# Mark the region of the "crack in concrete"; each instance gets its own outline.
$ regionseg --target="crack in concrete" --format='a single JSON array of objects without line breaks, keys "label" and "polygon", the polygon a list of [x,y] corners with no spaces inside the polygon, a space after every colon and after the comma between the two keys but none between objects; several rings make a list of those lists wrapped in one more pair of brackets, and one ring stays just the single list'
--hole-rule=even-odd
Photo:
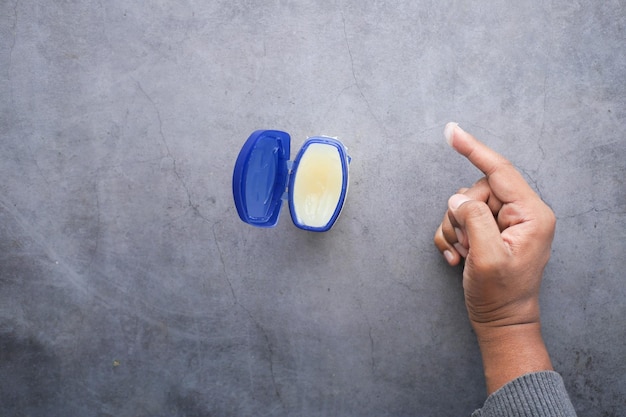
[{"label": "crack in concrete", "polygon": [[621,215],[626,214],[626,210],[622,211],[609,209],[609,208],[600,209],[593,207],[585,211],[565,216],[557,216],[557,220],[564,220],[571,219],[583,216],[590,213],[597,213],[595,214],[604,213],[608,213],[612,214]]},{"label": "crack in concrete", "polygon": [[373,374],[375,374],[376,366],[374,354],[374,340],[372,334],[372,328],[369,322],[369,319],[366,318],[368,326],[368,334],[370,342],[370,351],[371,369]]},{"label": "crack in concrete", "polygon": [[11,71],[12,67],[12,58],[14,50],[16,43],[17,34],[17,30],[18,12],[19,0],[14,2],[13,13],[13,20],[12,29],[13,35],[11,44],[9,50],[8,74],[10,80]]},{"label": "crack in concrete", "polygon": [[349,56],[350,60],[352,77],[353,77],[354,83],[360,95],[364,101],[368,110],[368,111],[379,127],[383,133],[387,134],[386,130],[381,122],[374,112],[358,81],[356,74],[353,55],[348,38],[344,13],[342,11],[341,15],[342,19],[343,27],[344,38]]},{"label": "crack in concrete", "polygon": [[546,152],[542,145],[542,141],[545,133],[546,107],[547,107],[547,93],[546,89],[548,76],[546,71],[546,74],[544,75],[543,86],[543,97],[542,120],[542,124],[540,130],[539,136],[537,140],[537,144],[542,156],[541,155],[540,165],[544,160],[546,156]]},{"label": "crack in concrete", "polygon": [[47,175],[45,175],[43,170],[40,165],[34,151],[33,150],[29,143],[27,147],[30,156],[36,168],[39,175],[42,179],[46,185],[50,186],[50,182]]},{"label": "crack in concrete", "polygon": [[417,294],[421,294],[423,292],[411,287],[410,285],[405,282],[397,280],[393,280],[392,278],[392,282],[407,289],[410,292]]},{"label": "crack in concrete", "polygon": [[219,257],[222,267],[223,274],[229,286],[233,300],[235,305],[239,305],[232,283],[229,278],[227,271],[226,266],[221,247],[219,244],[215,230],[216,222],[212,227],[212,232],[215,244],[218,251]]},{"label": "crack in concrete", "polygon": [[252,94],[256,89],[258,85],[258,83],[263,77],[266,69],[265,60],[266,56],[267,58],[267,52],[266,43],[267,42],[263,41],[263,55],[260,60],[262,65],[260,75],[257,77],[255,76],[254,84],[246,94],[246,96],[251,96]]},{"label": "crack in concrete", "polygon": [[13,18],[12,31],[13,35],[9,49],[9,53],[7,69],[7,79],[9,82],[10,90],[9,94],[11,103],[13,108],[15,108],[15,103],[14,90],[12,80],[13,56],[14,50],[16,45],[17,37],[18,8],[19,4],[19,0],[16,0],[13,7]]},{"label": "crack in concrete", "polygon": [[275,374],[274,369],[274,362],[273,358],[274,354],[273,348],[271,343],[267,332],[264,327],[254,319],[251,314],[246,308],[242,306],[247,313],[262,333],[264,337],[268,350],[269,356],[268,360],[270,369],[270,375],[275,395],[279,400],[283,407],[286,408],[276,382]]},{"label": "crack in concrete", "polygon": [[368,332],[370,352],[370,365],[372,373],[374,376],[376,372],[375,351],[375,346],[372,331],[373,330],[368,316],[364,313],[362,305],[361,300],[357,300],[357,304],[359,309],[362,313],[368,328]]},{"label": "crack in concrete", "polygon": [[94,247],[92,255],[87,269],[90,270],[94,262],[98,252],[101,232],[101,211],[99,195],[98,190],[98,186],[97,181],[94,187],[95,189],[96,211],[96,235],[94,239]]},{"label": "crack in concrete", "polygon": [[[269,356],[269,367],[270,375],[274,392],[283,407],[286,408],[277,384],[274,368],[274,350],[267,331],[245,306],[238,300],[227,270],[223,252],[219,243],[215,229],[217,223],[213,223],[212,226],[212,232],[215,244],[217,248],[221,264],[224,277],[228,284],[232,295],[234,304],[243,310],[252,322],[262,333],[267,349]],[[195,214],[208,223],[212,223],[200,213],[198,205],[193,203],[190,191],[184,179],[178,169],[176,160],[172,154],[165,136],[163,132],[163,125],[161,115],[159,110],[152,98],[148,95],[139,82],[135,80],[138,88],[141,92],[152,105],[156,114],[159,126],[159,134],[163,145],[166,151],[166,157],[172,158],[174,174],[183,187],[186,193],[189,207],[193,210]]]},{"label": "crack in concrete", "polygon": [[163,132],[163,123],[159,108],[153,100],[142,87],[141,83],[135,80],[138,88],[145,97],[151,104],[156,114],[158,122],[159,134],[161,141],[166,151],[165,157],[172,160],[174,174],[182,186],[186,194],[189,208],[200,218],[209,224],[211,223],[199,210],[199,205],[193,202],[191,192],[186,182],[181,174],[180,174],[176,159],[171,152],[168,142]]},{"label": "crack in concrete", "polygon": [[347,90],[355,86],[354,83],[351,84],[343,88],[335,97],[331,102],[330,104],[324,113],[321,119],[321,120],[325,122],[328,118],[328,114],[333,110],[339,99]]},{"label": "crack in concrete", "polygon": [[230,289],[234,304],[240,308],[245,312],[249,319],[259,330],[263,336],[268,353],[268,362],[272,386],[275,394],[284,409],[287,409],[280,393],[276,379],[274,367],[274,349],[267,331],[253,315],[247,307],[241,303],[238,299],[231,281],[228,275],[226,265],[221,247],[219,243],[215,229],[216,223],[212,227],[214,242],[218,251],[224,277]]},{"label": "crack in concrete", "polygon": [[541,199],[541,200],[546,201],[536,179],[532,176],[530,174],[527,170],[521,167],[517,167],[528,179],[531,183],[532,183],[533,187]]},{"label": "crack in concrete", "polygon": [[278,399],[284,410],[286,407],[277,384],[276,379],[274,367],[274,349],[269,337],[267,330],[263,327],[259,321],[255,319],[249,309],[242,304],[238,302],[235,303],[246,313],[250,320],[259,330],[262,334],[265,342],[268,353],[268,362],[270,374],[270,378],[272,383],[272,387],[275,395]]}]

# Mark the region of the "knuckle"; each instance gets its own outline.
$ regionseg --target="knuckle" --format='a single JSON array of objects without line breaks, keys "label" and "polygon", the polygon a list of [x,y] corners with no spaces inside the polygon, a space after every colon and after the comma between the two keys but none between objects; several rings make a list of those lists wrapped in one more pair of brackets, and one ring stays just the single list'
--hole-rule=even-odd
[{"label": "knuckle", "polygon": [[540,210],[540,217],[539,217],[543,230],[549,235],[554,233],[556,226],[557,219],[553,211],[546,204],[542,202],[542,206]]},{"label": "knuckle", "polygon": [[433,240],[436,245],[438,244],[438,243],[442,238],[442,228],[440,224],[439,226],[434,233]]},{"label": "knuckle", "polygon": [[434,235],[433,240],[434,243],[436,247],[442,251],[448,248],[447,240],[444,233],[441,224],[437,229]]},{"label": "knuckle", "polygon": [[488,206],[484,203],[479,201],[473,200],[475,201],[470,201],[462,205],[461,208],[465,207],[465,213],[467,217],[480,217],[484,216],[488,214],[492,217],[491,211]]},{"label": "knuckle", "polygon": [[453,227],[448,227],[450,228],[444,228],[443,227],[441,236],[444,242],[445,242],[449,245],[453,244],[457,241],[456,234]]}]

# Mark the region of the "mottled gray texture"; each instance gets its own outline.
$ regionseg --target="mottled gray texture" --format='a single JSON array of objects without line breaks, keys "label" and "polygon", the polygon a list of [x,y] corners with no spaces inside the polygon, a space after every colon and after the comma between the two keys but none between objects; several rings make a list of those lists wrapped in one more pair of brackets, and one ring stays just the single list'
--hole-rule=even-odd
[{"label": "mottled gray texture", "polygon": [[[0,415],[8,416],[467,416],[486,399],[479,353],[465,315],[458,269],[447,267],[430,241],[451,193],[479,178],[479,172],[446,146],[441,134],[446,121],[454,120],[512,160],[558,215],[558,229],[542,292],[544,337],[580,416],[626,415],[626,314],[625,255],[626,7],[623,0],[590,2],[554,1],[262,1],[235,0],[166,2],[2,0],[0,13]],[[262,127],[289,130],[296,150],[307,135],[339,135],[352,154],[350,193],[341,218],[329,234],[312,234],[295,229],[286,213],[276,229],[256,229],[241,223],[231,202],[231,171],[240,147],[251,131]]]}]

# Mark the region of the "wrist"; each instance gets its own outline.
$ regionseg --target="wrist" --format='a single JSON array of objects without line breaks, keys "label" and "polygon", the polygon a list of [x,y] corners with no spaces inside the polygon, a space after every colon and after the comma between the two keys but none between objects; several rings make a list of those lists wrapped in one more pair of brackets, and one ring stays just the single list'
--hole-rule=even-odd
[{"label": "wrist", "polygon": [[504,326],[486,326],[482,324],[472,323],[476,333],[482,356],[488,394],[492,393],[507,383],[527,373],[549,370],[553,369],[550,359],[541,334],[540,322],[527,323]]}]

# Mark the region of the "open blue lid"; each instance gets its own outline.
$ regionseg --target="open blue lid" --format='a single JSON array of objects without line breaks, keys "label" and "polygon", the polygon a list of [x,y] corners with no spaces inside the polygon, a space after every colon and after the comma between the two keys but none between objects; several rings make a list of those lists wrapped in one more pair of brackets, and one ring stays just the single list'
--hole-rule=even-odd
[{"label": "open blue lid", "polygon": [[284,198],[288,199],[292,219],[295,225],[304,230],[320,232],[329,230],[338,218],[344,203],[348,185],[348,167],[350,159],[343,144],[335,138],[323,137],[312,137],[306,141],[293,162],[289,161],[290,153],[290,137],[288,133],[274,130],[259,130],[252,133],[242,148],[236,162],[233,175],[233,196],[239,217],[248,224],[259,227],[274,227],[277,223]]},{"label": "open blue lid", "polygon": [[252,133],[241,149],[235,165],[233,177],[233,192],[236,208],[241,219],[245,222],[258,227],[271,227],[276,226],[282,203],[282,198],[287,186],[289,169],[288,164],[290,152],[290,136],[286,132],[271,130],[258,130]]}]

